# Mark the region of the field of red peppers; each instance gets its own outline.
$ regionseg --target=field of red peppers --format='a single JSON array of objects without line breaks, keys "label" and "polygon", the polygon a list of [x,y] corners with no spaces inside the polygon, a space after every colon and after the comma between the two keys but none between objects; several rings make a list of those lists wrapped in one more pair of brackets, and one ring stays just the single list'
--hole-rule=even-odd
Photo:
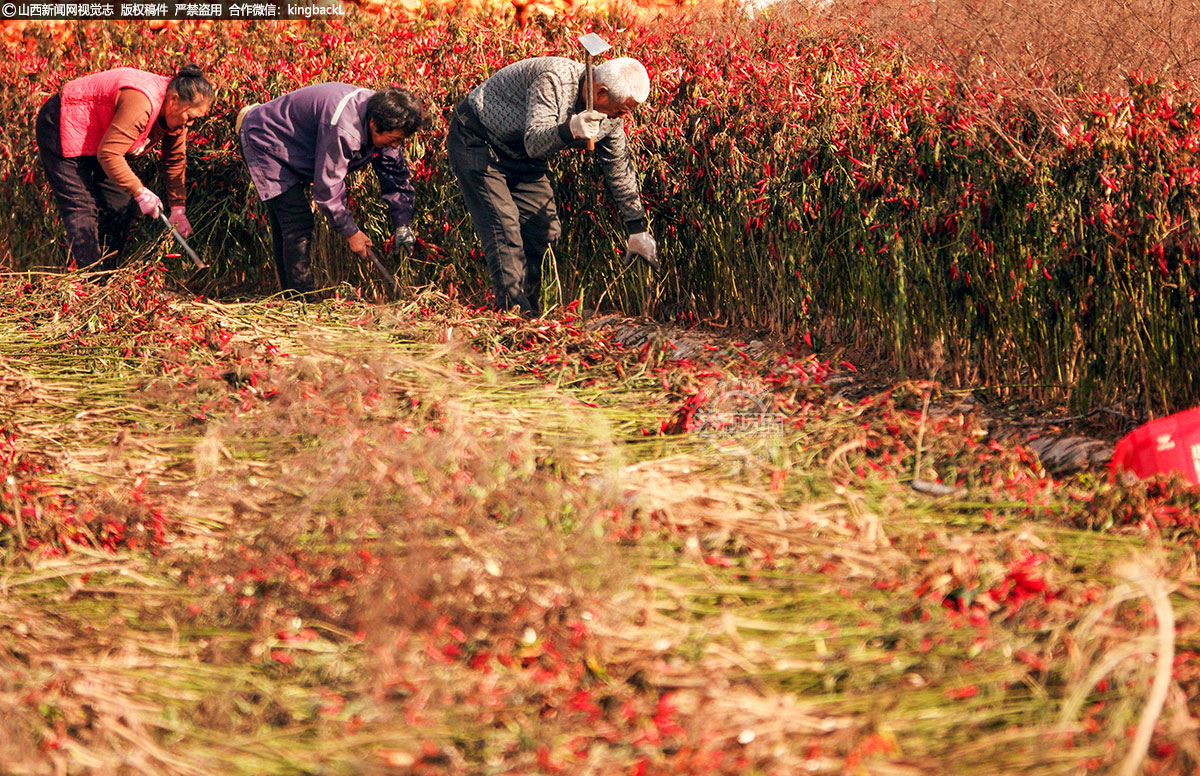
[{"label": "field of red peppers", "polygon": [[[121,63],[169,72],[187,58],[207,68],[221,85],[217,107],[191,140],[189,209],[201,252],[219,269],[209,292],[250,294],[273,290],[265,217],[243,173],[231,126],[239,107],[318,80],[405,84],[419,93],[441,117],[409,149],[417,175],[419,253],[399,269],[406,280],[480,292],[483,274],[470,226],[445,159],[445,113],[489,73],[523,56],[578,55],[575,35],[595,28],[621,52],[642,58],[652,73],[656,90],[629,131],[645,197],[666,263],[660,278],[622,267],[622,235],[603,186],[580,155],[562,157],[555,164],[564,237],[557,253],[560,304],[573,299],[683,322],[706,318],[847,347],[919,373],[932,347],[947,354],[942,374],[959,385],[991,384],[997,393],[1073,403],[1078,410],[1117,406],[1141,414],[1181,409],[1200,401],[1197,255],[1200,251],[1200,105],[1192,86],[1134,73],[1119,92],[1064,85],[1057,114],[1033,109],[1002,75],[984,69],[967,84],[946,65],[909,56],[894,44],[853,30],[814,29],[768,16],[756,20],[681,10],[642,25],[620,16],[560,14],[521,26],[429,8],[405,20],[354,13],[330,24],[222,24],[204,28],[83,25],[53,32],[32,27],[6,43],[0,70],[0,106],[13,117],[0,136],[0,261],[13,268],[61,265],[63,253],[34,150],[32,120],[38,106],[68,78]],[[365,175],[354,191],[362,222],[379,238],[385,237],[384,214]],[[335,239],[320,264],[330,283],[354,278],[361,270]]]},{"label": "field of red peppers", "polygon": [[[323,303],[210,301],[182,291],[170,268],[142,260],[109,277],[26,273],[0,277],[10,307],[0,318],[0,466],[0,759],[7,774],[935,774],[1193,773],[1200,759],[1195,740],[1200,690],[1200,586],[1195,561],[1200,535],[1200,494],[1171,482],[1114,484],[1100,471],[1054,480],[1021,444],[999,441],[967,396],[934,379],[869,391],[850,361],[676,328],[653,329],[635,346],[615,319],[582,320],[573,304],[535,322],[486,311],[431,290],[385,305],[358,300],[349,285]],[[919,480],[944,486],[938,497],[914,489]]]},{"label": "field of red peppers", "polygon": [[[1021,439],[999,434],[973,395],[1018,396],[1157,410],[1195,401],[1198,108],[1188,87],[1137,79],[1128,95],[1077,93],[1078,117],[1058,128],[1027,125],[999,82],[961,90],[945,67],[911,60],[888,43],[779,24],[671,16],[652,27],[560,16],[516,29],[432,13],[402,25],[355,17],[339,24],[174,28],[74,26],[69,50],[43,29],[6,39],[0,93],[9,115],[29,115],[67,77],[120,63],[165,70],[194,58],[220,77],[222,99],[195,139],[188,167],[196,241],[215,272],[194,281],[147,229],[138,255],[114,275],[61,274],[58,233],[26,125],[0,126],[0,257],[12,270],[0,281],[0,622],[0,773],[41,774],[752,774],[1194,774],[1200,766],[1200,493],[1177,482],[1113,483],[1103,471],[1052,478]],[[409,149],[418,179],[418,253],[398,269],[412,294],[381,305],[336,240],[324,239],[320,266],[334,293],[314,305],[272,299],[264,222],[230,144],[236,107],[317,79],[407,83],[442,111],[499,64],[537,53],[573,54],[571,37],[589,25],[651,66],[657,92],[630,134],[668,269],[659,279],[622,265],[604,191],[578,157],[558,166],[564,230],[545,319],[533,321],[486,311],[470,227],[446,169],[439,123]],[[631,330],[619,317],[583,317],[596,306],[659,316]],[[365,176],[354,189],[363,220],[383,231]],[[1004,138],[1021,131],[1039,155],[1018,159]],[[720,334],[755,327],[760,340]]]}]

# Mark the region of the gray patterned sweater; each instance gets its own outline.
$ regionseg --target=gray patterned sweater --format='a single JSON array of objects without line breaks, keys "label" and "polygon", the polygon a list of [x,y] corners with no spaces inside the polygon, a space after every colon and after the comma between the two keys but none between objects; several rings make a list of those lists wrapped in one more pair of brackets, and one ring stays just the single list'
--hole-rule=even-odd
[{"label": "gray patterned sweater", "polygon": [[[500,155],[544,169],[546,157],[569,146],[579,147],[581,142],[574,139],[569,128],[570,116],[584,109],[581,91],[585,68],[582,63],[562,57],[545,57],[523,60],[502,68],[468,94],[465,100],[487,133],[487,139]],[[595,142],[596,155],[614,202],[631,233],[646,230],[646,215],[629,151],[623,119],[605,118]]]}]

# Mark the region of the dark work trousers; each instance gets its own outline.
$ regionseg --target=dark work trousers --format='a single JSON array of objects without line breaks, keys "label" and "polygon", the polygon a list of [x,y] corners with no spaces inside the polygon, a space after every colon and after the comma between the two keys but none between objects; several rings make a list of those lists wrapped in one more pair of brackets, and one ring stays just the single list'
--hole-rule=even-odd
[{"label": "dark work trousers", "polygon": [[60,118],[60,97],[56,95],[45,102],[39,111],[36,122],[36,137],[40,158],[63,221],[70,250],[78,268],[92,267],[103,261],[102,268],[113,269],[117,266],[116,256],[124,247],[128,239],[131,221],[138,210],[131,196],[108,178],[95,155],[66,158],[61,153]]},{"label": "dark work trousers", "polygon": [[314,225],[313,207],[305,184],[298,184],[278,196],[265,201],[271,227],[274,258],[281,289],[307,294],[313,291],[315,286],[311,266],[311,242]]},{"label": "dark work trousers", "polygon": [[450,162],[484,252],[498,306],[503,310],[517,305],[526,315],[538,315],[540,311],[542,261],[546,251],[559,237],[560,229],[553,190],[544,168],[500,159],[489,143],[455,117],[448,128],[447,147]]}]

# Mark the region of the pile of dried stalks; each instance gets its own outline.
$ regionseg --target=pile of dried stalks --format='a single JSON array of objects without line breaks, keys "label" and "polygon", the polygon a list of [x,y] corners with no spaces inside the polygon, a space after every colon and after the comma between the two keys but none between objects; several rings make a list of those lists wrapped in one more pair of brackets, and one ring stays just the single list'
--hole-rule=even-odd
[{"label": "pile of dried stalks", "polygon": [[[0,519],[0,759],[11,774],[390,773],[954,773],[1193,772],[1200,681],[1193,497],[1169,482],[1126,488],[1089,475],[1052,480],[1027,449],[988,438],[970,412],[952,411],[931,381],[867,391],[850,368],[810,354],[690,334],[686,352],[671,332],[636,342],[627,329],[586,325],[569,310],[534,322],[468,309],[432,292],[386,306],[343,301],[224,304],[174,294],[156,267],[134,266],[101,280],[76,275],[0,278],[12,308],[0,321],[0,411],[6,484]],[[1174,515],[1172,544],[1152,516]],[[921,482],[943,486],[939,498],[913,490]]]}]

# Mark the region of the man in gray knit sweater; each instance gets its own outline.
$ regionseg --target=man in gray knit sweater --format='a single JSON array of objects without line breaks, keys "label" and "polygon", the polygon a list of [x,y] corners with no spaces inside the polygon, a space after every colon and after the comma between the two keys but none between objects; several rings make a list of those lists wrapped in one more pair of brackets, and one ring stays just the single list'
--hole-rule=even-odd
[{"label": "man in gray knit sweater", "polygon": [[645,68],[634,58],[616,58],[594,68],[593,111],[586,111],[584,65],[568,58],[545,57],[521,61],[502,68],[474,90],[456,107],[446,138],[449,159],[483,248],[498,305],[503,309],[518,307],[527,315],[538,315],[541,284],[541,264],[545,251],[561,234],[553,191],[548,178],[547,157],[565,148],[582,148],[590,137],[609,189],[629,234],[627,256],[639,255],[656,265],[656,244],[647,229],[647,219],[629,153],[623,118],[648,98],[650,83]]}]

